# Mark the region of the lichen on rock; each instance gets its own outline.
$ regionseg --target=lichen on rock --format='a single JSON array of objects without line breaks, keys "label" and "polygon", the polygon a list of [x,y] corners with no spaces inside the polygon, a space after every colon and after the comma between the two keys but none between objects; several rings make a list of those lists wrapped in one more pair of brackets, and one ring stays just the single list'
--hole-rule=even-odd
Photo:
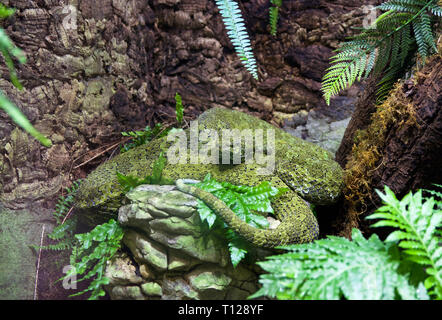
[{"label": "lichen on rock", "polygon": [[258,275],[254,267],[239,264],[235,269],[231,264],[226,241],[214,232],[207,232],[207,228],[202,224],[197,211],[196,199],[177,190],[172,186],[144,185],[136,188],[127,194],[130,203],[120,208],[118,218],[125,231],[123,250],[107,264],[106,275],[111,282],[105,287],[112,299],[244,299],[258,290]]}]

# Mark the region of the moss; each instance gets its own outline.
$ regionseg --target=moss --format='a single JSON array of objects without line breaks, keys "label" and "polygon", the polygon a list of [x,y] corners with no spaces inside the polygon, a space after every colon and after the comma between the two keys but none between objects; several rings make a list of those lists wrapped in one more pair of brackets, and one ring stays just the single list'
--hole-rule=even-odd
[{"label": "moss", "polygon": [[368,203],[372,202],[372,178],[374,173],[383,165],[382,160],[385,146],[385,142],[390,128],[406,125],[417,125],[413,104],[403,93],[401,83],[398,83],[386,101],[380,105],[372,116],[371,123],[366,130],[360,130],[355,134],[354,143],[349,161],[347,163],[344,174],[344,182],[345,184],[344,193],[348,215],[350,222],[350,229],[354,227],[358,227],[359,216],[365,213],[367,209]]}]

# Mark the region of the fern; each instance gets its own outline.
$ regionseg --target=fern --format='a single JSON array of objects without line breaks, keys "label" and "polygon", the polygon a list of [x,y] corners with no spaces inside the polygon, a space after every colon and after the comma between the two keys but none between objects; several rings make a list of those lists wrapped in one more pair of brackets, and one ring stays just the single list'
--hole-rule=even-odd
[{"label": "fern", "polygon": [[366,240],[358,229],[353,229],[351,241],[345,238],[330,236],[326,239],[318,240],[310,244],[286,246],[282,248],[291,252],[280,255],[269,257],[267,261],[257,263],[270,274],[265,274],[260,277],[261,289],[249,298],[254,298],[262,296],[275,297],[279,299],[328,300],[343,298],[353,300],[373,300],[402,298],[409,299],[428,298],[422,284],[418,287],[419,291],[409,283],[407,277],[399,272],[400,261],[389,253],[397,248],[393,245],[383,243],[375,234]]},{"label": "fern", "polygon": [[34,248],[46,250],[67,250],[72,248],[75,241],[74,234],[77,224],[77,218],[73,217],[67,220],[67,216],[72,209],[74,202],[75,195],[81,183],[81,179],[73,182],[72,186],[65,190],[66,195],[60,196],[54,210],[53,215],[56,221],[56,225],[52,231],[52,232],[47,235],[49,239],[56,241],[56,243],[43,246],[36,246],[32,245]]},{"label": "fern", "polygon": [[65,195],[60,196],[56,205],[55,208],[56,209],[53,213],[54,218],[56,219],[57,224],[61,224],[70,208],[73,206],[75,198],[76,193],[80,186],[82,181],[80,178],[72,183],[72,185],[64,190]]},{"label": "fern", "polygon": [[251,45],[241,13],[237,3],[233,0],[215,0],[217,6],[223,19],[224,24],[227,30],[227,33],[234,47],[237,54],[246,68],[252,75],[256,79],[258,79],[258,75],[256,63],[251,47]]},{"label": "fern", "polygon": [[442,209],[436,209],[436,202],[434,197],[423,199],[421,189],[414,194],[408,193],[400,202],[396,197],[392,191],[387,187],[385,187],[385,195],[376,190],[378,194],[384,202],[384,206],[378,209],[375,213],[368,217],[370,219],[383,219],[374,224],[373,227],[382,227],[387,226],[399,229],[391,233],[386,240],[388,242],[398,242],[398,246],[404,250],[406,259],[423,266],[428,276],[425,281],[425,286],[431,295],[442,299],[442,248],[440,245],[441,238],[436,236],[442,227]]},{"label": "fern", "polygon": [[167,135],[168,129],[164,130],[162,125],[158,122],[152,129],[147,125],[143,131],[139,131],[121,132],[122,136],[128,137],[132,138],[131,142],[127,143],[120,148],[120,153],[123,153],[138,146],[143,145],[147,143],[153,139],[157,137],[161,137]]},{"label": "fern", "polygon": [[[351,241],[345,238],[332,236],[307,244],[280,247],[290,252],[270,257],[266,261],[257,263],[268,273],[260,276],[261,289],[249,298],[264,296],[275,297],[279,299],[424,299],[434,298],[442,299],[441,284],[442,264],[441,231],[442,213],[440,204],[433,197],[427,198],[422,197],[422,192],[411,193],[399,201],[387,186],[384,194],[378,193],[386,204],[369,217],[369,219],[381,219],[373,227],[386,226],[398,228],[387,237],[386,241],[381,241],[376,234],[366,240],[358,229],[353,229]],[[433,193],[438,196],[442,195],[439,191]]]},{"label": "fern", "polygon": [[[139,131],[121,132],[122,136],[131,137],[131,142],[124,144],[120,149],[120,153],[126,152],[138,146],[143,145],[156,138],[164,137],[170,132],[171,128],[164,128],[161,123],[157,123],[152,129],[150,126],[146,126],[143,131]],[[182,99],[180,95],[176,92],[175,98],[176,104],[176,108],[175,108],[177,124],[181,127],[184,117],[184,107],[182,103]]]},{"label": "fern", "polygon": [[[434,196],[436,202],[436,206],[441,210],[442,210],[442,193],[441,191],[431,190],[425,190],[427,189],[423,190],[429,193]],[[437,184],[433,184],[437,187],[441,189],[442,189],[442,185]]]},{"label": "fern", "polygon": [[177,123],[180,127],[182,123],[184,116],[184,107],[182,103],[182,98],[180,94],[178,93],[177,92],[175,96],[176,106],[176,117]]},{"label": "fern", "polygon": [[[213,179],[209,173],[203,181],[194,185],[201,189],[210,192],[222,201],[244,221],[256,228],[264,229],[268,228],[269,224],[267,220],[262,214],[267,213],[274,213],[271,204],[271,200],[287,190],[283,188],[275,188],[271,186],[269,182],[264,182],[255,187],[243,186],[234,185],[226,182],[219,182]],[[210,229],[214,228],[220,230],[224,230],[228,243],[232,264],[235,268],[244,257],[251,248],[247,242],[238,236],[202,201],[198,199],[198,210],[201,220],[207,223]]]},{"label": "fern", "polygon": [[270,2],[275,6],[270,7],[269,11],[270,25],[270,33],[274,36],[276,36],[277,32],[277,25],[279,17],[279,9],[281,8],[282,4],[282,0],[270,0]]},{"label": "fern", "polygon": [[158,159],[154,162],[152,175],[145,177],[141,179],[130,175],[124,175],[117,171],[116,173],[118,181],[122,187],[125,194],[140,185],[147,184],[155,184],[162,185],[173,184],[173,181],[168,179],[164,178],[162,174],[164,168],[167,163],[167,159],[161,151]]},{"label": "fern", "polygon": [[[13,85],[21,91],[23,87],[18,78],[15,68],[13,58],[14,58],[21,64],[26,63],[26,57],[23,51],[14,45],[14,44],[5,32],[3,28],[0,28],[0,51],[9,70],[10,79]],[[6,97],[3,94],[0,89],[0,108],[4,110],[18,126],[22,127],[26,131],[35,138],[43,145],[47,147],[52,147],[52,142],[32,126],[30,122],[17,106]],[[8,8],[2,4],[0,4],[0,19],[7,18],[15,12],[15,9]]]},{"label": "fern", "polygon": [[377,103],[381,103],[386,97],[396,81],[405,74],[406,69],[412,64],[414,55],[418,52],[423,61],[437,50],[432,28],[433,23],[432,18],[442,16],[442,8],[437,5],[435,0],[431,1],[419,0],[390,0],[377,7],[385,11],[370,28],[365,29],[350,41],[342,45],[331,59],[331,66],[323,78],[322,89],[326,102],[330,105],[330,99],[341,91],[353,85],[356,81],[360,81],[362,77],[367,77],[370,73],[381,74],[381,79],[378,85],[377,96]]},{"label": "fern", "polygon": [[73,249],[70,259],[70,262],[72,267],[68,273],[59,280],[80,275],[84,276],[80,279],[75,280],[75,282],[80,282],[87,279],[95,278],[86,289],[72,295],[69,297],[81,295],[87,292],[92,291],[89,300],[95,300],[106,294],[102,286],[109,283],[109,279],[104,276],[107,261],[111,260],[117,251],[121,246],[121,241],[124,235],[123,230],[115,220],[111,219],[108,223],[103,224],[96,227],[91,231],[87,233],[74,235],[79,243]]}]

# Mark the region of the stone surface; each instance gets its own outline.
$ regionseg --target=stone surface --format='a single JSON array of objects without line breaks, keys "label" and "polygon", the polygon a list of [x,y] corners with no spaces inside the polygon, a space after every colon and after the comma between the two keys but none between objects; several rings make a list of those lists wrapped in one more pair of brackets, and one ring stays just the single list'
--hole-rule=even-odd
[{"label": "stone surface", "polygon": [[141,289],[144,294],[148,296],[162,296],[162,289],[160,285],[154,282],[147,282],[141,285]]},{"label": "stone surface", "polygon": [[[244,299],[258,289],[258,273],[241,264],[235,268],[231,265],[226,242],[214,233],[207,232],[207,227],[202,224],[197,211],[195,198],[175,190],[173,186],[138,186],[127,195],[131,202],[119,209],[119,222],[125,229],[124,243],[130,253],[121,253],[108,264],[106,274],[111,280],[106,288],[112,299]],[[159,206],[163,215],[154,215]],[[151,206],[142,206],[147,202]]]},{"label": "stone surface", "polygon": [[47,221],[51,214],[46,210],[42,209],[35,212],[28,210],[11,210],[4,208],[0,203],[0,300],[12,300],[23,299],[30,300],[34,299],[35,280],[37,267],[38,252],[28,247],[31,245],[39,246],[40,244],[43,226],[45,225],[45,234],[50,231],[50,226]]},{"label": "stone surface", "polygon": [[314,109],[309,112],[302,110],[290,117],[286,117],[283,129],[293,135],[316,144],[329,151],[335,155],[340,145],[354,109],[354,105],[355,99],[345,98],[339,98],[333,102],[331,106],[325,109]]}]

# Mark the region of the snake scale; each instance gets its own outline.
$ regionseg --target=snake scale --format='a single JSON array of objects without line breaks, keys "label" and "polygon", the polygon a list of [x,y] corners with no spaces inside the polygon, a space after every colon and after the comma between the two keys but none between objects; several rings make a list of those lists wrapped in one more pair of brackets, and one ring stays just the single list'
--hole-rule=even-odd
[{"label": "snake scale", "polygon": [[[272,174],[265,175],[257,174],[257,170],[263,166],[256,163],[248,163],[243,160],[241,164],[232,165],[204,163],[194,163],[172,164],[169,160],[163,171],[163,177],[177,181],[177,188],[202,200],[219,214],[233,230],[257,246],[272,247],[293,243],[305,243],[316,239],[319,233],[318,223],[307,202],[323,205],[335,202],[341,193],[343,182],[343,171],[329,152],[313,144],[292,136],[284,131],[262,120],[238,111],[220,108],[211,108],[198,117],[198,130],[210,129],[220,135],[223,129],[236,130],[253,129],[274,130],[274,149],[275,169]],[[167,141],[167,137],[162,137],[123,153],[99,166],[82,183],[77,193],[75,206],[82,217],[87,217],[88,222],[95,225],[106,221],[111,217],[115,217],[116,211],[124,202],[124,195],[116,177],[116,170],[126,175],[133,175],[141,178],[152,174],[152,168],[159,155],[172,146],[173,142]],[[177,180],[182,179],[202,180],[208,172],[217,180],[242,185],[256,186],[265,181],[269,181],[274,187],[291,189],[271,202],[277,219],[282,221],[276,229],[262,230],[253,228],[240,219],[222,202],[207,192]],[[189,128],[185,132],[189,138]],[[242,149],[249,147],[243,143]]]}]

